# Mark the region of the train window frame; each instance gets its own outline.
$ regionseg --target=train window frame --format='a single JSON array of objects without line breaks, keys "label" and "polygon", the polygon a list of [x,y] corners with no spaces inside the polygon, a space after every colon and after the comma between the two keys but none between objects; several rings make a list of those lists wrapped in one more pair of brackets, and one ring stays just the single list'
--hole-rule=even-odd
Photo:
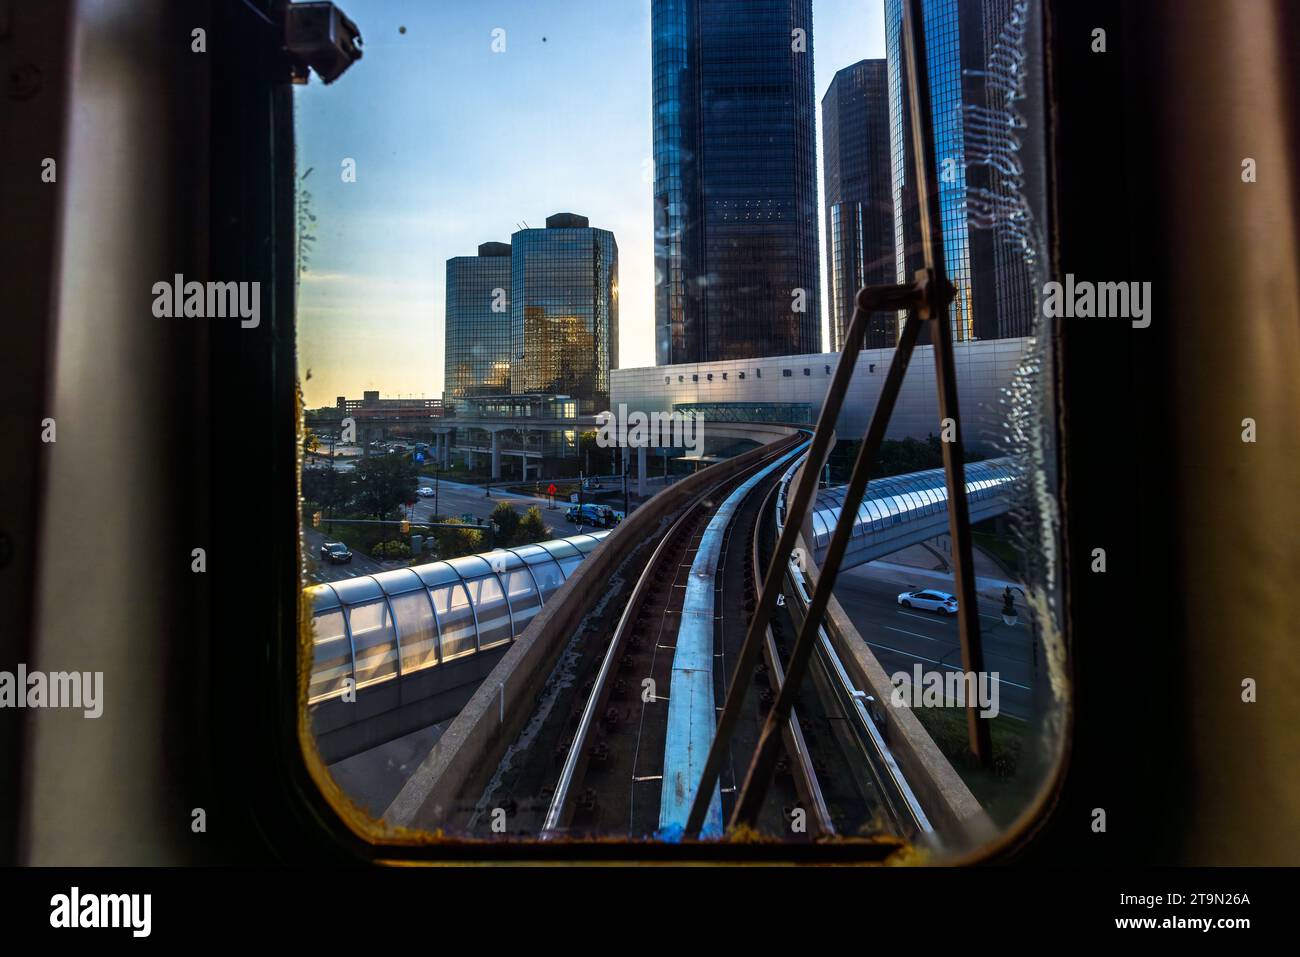
[{"label": "train window frame", "polygon": [[[371,860],[435,863],[452,857],[467,860],[524,858],[558,863],[578,859],[636,860],[641,859],[688,860],[728,863],[740,860],[824,860],[859,861],[850,844],[832,849],[824,845],[759,845],[746,848],[732,843],[668,844],[648,845],[631,840],[596,844],[579,838],[548,842],[515,839],[487,844],[472,839],[417,832],[396,831],[370,816],[339,788],[317,753],[305,705],[310,672],[311,631],[304,588],[298,587],[297,665],[292,669],[298,693],[296,741],[309,777],[328,807],[351,834],[364,842]],[[1062,748],[1035,801],[1020,814],[1015,823],[967,854],[943,863],[967,864],[995,860],[1032,836],[1044,823],[1069,765],[1070,728],[1062,735]],[[1045,134],[1050,146],[1047,164],[1049,204],[1055,201],[1056,157],[1050,154],[1052,129]],[[295,501],[301,468],[301,442],[293,442]],[[1072,643],[1068,615],[1060,622],[1067,651]],[[1054,103],[1048,68],[1045,94],[1048,107]],[[1062,399],[1058,388],[1048,396],[1058,413]],[[296,338],[297,316],[291,308],[287,324]],[[294,420],[301,429],[302,412],[299,400]],[[1063,425],[1054,438],[1059,443],[1066,441]],[[1042,2],[1044,21],[1049,19],[1049,3]],[[295,542],[301,533],[295,508]],[[784,377],[792,377],[792,369],[782,369]]]}]

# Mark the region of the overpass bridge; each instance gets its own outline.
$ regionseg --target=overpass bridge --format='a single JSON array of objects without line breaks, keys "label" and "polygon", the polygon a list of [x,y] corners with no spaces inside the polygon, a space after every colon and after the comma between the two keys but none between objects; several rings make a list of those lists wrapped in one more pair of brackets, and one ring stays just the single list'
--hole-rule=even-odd
[{"label": "overpass bridge", "polygon": [[[944,534],[948,529],[947,493],[943,468],[937,468],[872,480],[858,508],[847,549],[840,564],[842,570],[869,562]],[[1010,458],[999,458],[966,464],[966,492],[971,522],[975,523],[1006,513],[1011,507],[1018,484],[1018,468]],[[824,562],[831,535],[842,510],[846,491],[843,485],[818,490],[815,510],[811,512],[805,533],[818,566]],[[788,482],[797,466],[792,466],[787,477]]]}]

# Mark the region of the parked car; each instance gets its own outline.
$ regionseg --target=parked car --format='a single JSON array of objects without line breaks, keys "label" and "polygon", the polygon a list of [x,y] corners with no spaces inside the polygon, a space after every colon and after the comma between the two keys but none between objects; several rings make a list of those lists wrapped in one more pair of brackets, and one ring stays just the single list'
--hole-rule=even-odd
[{"label": "parked car", "polygon": [[945,615],[956,614],[958,606],[957,600],[954,595],[934,590],[918,590],[899,594],[897,601],[903,608],[914,608],[933,611]]},{"label": "parked car", "polygon": [[428,486],[425,486],[417,488],[417,495],[421,497],[434,497],[434,489]]},{"label": "parked car", "polygon": [[581,525],[592,525],[607,528],[612,528],[618,525],[624,517],[623,513],[604,505],[590,503],[581,505],[571,505],[566,512],[566,518],[571,522]]},{"label": "parked car", "polygon": [[322,560],[334,564],[352,562],[353,554],[343,542],[325,542],[320,549],[320,556]]},{"label": "parked car", "polygon": [[601,484],[598,479],[594,478],[584,479],[583,486],[585,490],[598,490],[602,488]]}]

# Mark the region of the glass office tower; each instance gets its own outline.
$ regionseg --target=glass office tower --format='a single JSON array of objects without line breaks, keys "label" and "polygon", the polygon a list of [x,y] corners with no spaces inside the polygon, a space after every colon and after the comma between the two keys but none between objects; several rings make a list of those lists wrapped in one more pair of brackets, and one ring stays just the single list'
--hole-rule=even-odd
[{"label": "glass office tower", "polygon": [[[889,104],[886,60],[863,60],[836,72],[822,101],[823,154],[830,335],[829,351],[840,351],[858,290],[866,284],[890,284],[896,281],[893,202],[890,160]],[[881,348],[893,345],[896,335],[892,318],[880,312],[870,317],[865,348]]]},{"label": "glass office tower", "polygon": [[820,349],[819,282],[811,0],[652,0],[652,40],[657,363],[666,364],[816,352]]},{"label": "glass office tower", "polygon": [[[1036,296],[1024,240],[1013,237],[1008,227],[1025,228],[1035,190],[1026,187],[1025,152],[1031,153],[1029,166],[1041,162],[1042,143],[1021,144],[1013,113],[1025,80],[1023,58],[1003,35],[1009,28],[1024,31],[1032,43],[1033,30],[1025,30],[1037,6],[1017,0],[924,0],[923,13],[934,134],[933,157],[937,170],[946,270],[957,291],[949,312],[954,340],[1000,338],[1029,335]],[[885,7],[896,267],[896,282],[910,281],[921,266],[919,221],[901,43],[902,0],[885,0]],[[921,342],[928,342],[928,330],[922,330]]]},{"label": "glass office tower", "polygon": [[444,400],[450,402],[480,395],[497,395],[510,392],[510,328],[511,247],[508,243],[490,242],[479,245],[477,256],[452,257],[446,265]]},{"label": "glass office tower", "polygon": [[[939,197],[947,275],[956,290],[950,310],[953,341],[975,338],[974,306],[971,281],[971,250],[966,208],[966,161],[964,137],[964,102],[975,102],[962,85],[971,79],[963,74],[963,68],[977,70],[982,67],[982,34],[977,30],[979,1],[925,0],[923,5],[934,141],[931,145],[932,159],[938,169]],[[909,282],[921,266],[919,212],[916,190],[902,47],[902,0],[886,0],[885,7],[892,164],[892,187],[895,216],[896,282]],[[927,330],[922,330],[922,341],[928,341]]]},{"label": "glass office tower", "polygon": [[511,339],[511,393],[566,395],[577,400],[579,414],[590,414],[608,409],[610,372],[617,361],[618,315],[618,251],[613,232],[589,227],[587,218],[567,212],[547,217],[545,229],[524,229],[512,235],[510,319]]}]

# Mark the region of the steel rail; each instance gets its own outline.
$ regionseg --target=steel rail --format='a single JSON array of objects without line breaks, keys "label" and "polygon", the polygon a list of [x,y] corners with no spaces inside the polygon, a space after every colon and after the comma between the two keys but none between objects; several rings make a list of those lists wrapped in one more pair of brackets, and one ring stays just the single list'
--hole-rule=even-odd
[{"label": "steel rail", "polygon": [[[877,456],[923,321],[912,311],[906,322],[883,388],[855,462],[843,503],[806,616],[790,655],[787,679],[765,722],[739,798],[733,810],[731,826],[752,825],[757,818],[777,760],[780,724],[788,713],[805,676],[820,622],[824,617],[843,557],[849,543],[858,507],[866,491],[870,467]],[[797,525],[791,520],[781,535],[797,535]],[[814,481],[818,470],[811,470],[806,462],[800,484],[812,473]],[[807,515],[807,509],[790,508],[790,516]]]},{"label": "steel rail", "polygon": [[[816,772],[796,711],[792,709],[785,734],[787,751],[793,760],[795,778],[803,797],[810,804],[818,830],[825,836],[835,836],[836,829]],[[762,521],[774,496],[778,496],[785,483],[780,478],[763,499],[751,541],[751,555],[755,591],[761,589],[762,584],[757,577],[761,568],[759,543]],[[778,694],[785,677],[770,624],[765,628],[764,654],[769,670],[769,683],[773,692]]]},{"label": "steel rail", "polygon": [[[846,716],[857,718],[848,722],[872,778],[899,833],[909,830],[913,833],[932,834],[934,830],[923,808],[898,764],[875,720],[864,704],[865,693],[854,684],[823,626],[819,628],[819,641],[816,651],[831,688]],[[786,580],[790,586],[788,592],[797,600],[800,627],[810,601],[803,573],[792,566],[787,566]],[[778,526],[782,523],[780,501],[784,496],[794,469],[792,468],[778,485],[778,507],[774,509]]]},{"label": "steel rail", "polygon": [[[953,290],[945,275],[936,171],[931,160],[930,133],[933,129],[921,0],[903,0],[903,36],[918,203],[921,209],[922,250],[925,266],[907,288],[914,296],[885,383],[852,470],[842,507],[805,618],[788,663],[788,679],[767,718],[732,816],[731,827],[753,825],[763,803],[778,756],[779,724],[789,712],[805,674],[868,481],[923,322],[932,323],[940,415],[954,424],[954,440],[942,443],[949,500],[949,526],[954,542],[962,656],[968,673],[983,671],[983,661],[971,564],[969,521],[956,401],[956,383],[949,314]],[[971,751],[986,766],[992,757],[989,729],[972,701],[967,704],[967,720]],[[798,495],[790,513],[802,520],[810,504]],[[860,290],[853,326],[872,292],[873,286]],[[889,294],[898,287],[882,287],[874,292]],[[809,458],[816,464],[819,473],[822,460]]]},{"label": "steel rail", "polygon": [[[882,309],[909,308],[919,302],[918,289],[913,283],[882,287],[867,287],[860,291],[841,355],[818,417],[806,465],[800,477],[790,509],[794,514],[805,515],[815,495],[821,470],[835,440],[834,430],[864,340],[869,313]],[[685,830],[686,838],[698,836],[706,817],[711,797],[739,718],[748,684],[747,678],[759,661],[765,628],[776,606],[777,588],[763,588],[759,592],[759,598],[736,664],[726,698],[693,801]],[[762,581],[779,583],[781,571],[791,557],[798,529],[791,523],[782,530]],[[882,391],[882,403],[888,398],[891,407],[901,385],[905,361],[900,368],[897,352]],[[899,349],[916,341],[919,321],[909,317]]]},{"label": "steel rail", "polygon": [[[541,837],[545,840],[558,834],[578,763],[584,751],[597,708],[627,630],[667,546],[692,517],[696,510],[706,503],[723,486],[747,477],[751,468],[739,475],[723,479],[701,492],[682,512],[659,542],[642,572],[617,624],[580,719],[578,728],[573,738],[544,821]],[[753,471],[767,466],[771,459],[785,453],[788,449],[779,449],[752,465]],[[789,440],[780,440],[783,445]]]}]

